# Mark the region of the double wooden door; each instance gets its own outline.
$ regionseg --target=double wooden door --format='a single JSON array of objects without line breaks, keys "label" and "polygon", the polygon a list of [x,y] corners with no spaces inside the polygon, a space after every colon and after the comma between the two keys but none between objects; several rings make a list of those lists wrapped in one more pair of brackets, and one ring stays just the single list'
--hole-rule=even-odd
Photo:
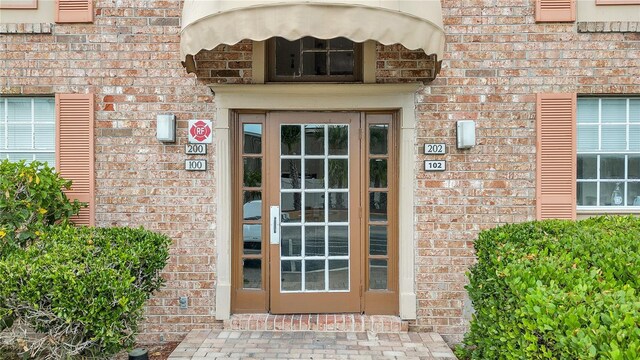
[{"label": "double wooden door", "polygon": [[396,314],[398,305],[397,282],[397,198],[395,186],[397,182],[394,113],[364,112],[265,112],[237,114],[235,145],[234,182],[236,186],[234,201],[233,277],[232,312],[309,313],[357,313]]}]

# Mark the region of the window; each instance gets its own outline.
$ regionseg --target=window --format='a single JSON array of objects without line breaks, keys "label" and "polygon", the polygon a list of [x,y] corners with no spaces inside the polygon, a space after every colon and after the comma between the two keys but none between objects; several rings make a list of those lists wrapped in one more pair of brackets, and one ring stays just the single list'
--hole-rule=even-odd
[{"label": "window", "polygon": [[12,161],[26,160],[31,161],[36,160],[48,162],[52,167],[55,163],[55,103],[54,98],[42,97],[29,98],[25,97],[0,97],[0,159],[8,159]]},{"label": "window", "polygon": [[0,8],[9,9],[37,9],[38,5],[38,1],[36,0],[4,0],[0,1]]},{"label": "window", "polygon": [[598,0],[582,1],[575,1],[576,5],[578,28],[578,32],[592,33],[605,32],[632,32],[636,31],[635,23],[640,22],[640,0]]},{"label": "window", "polygon": [[577,206],[582,207],[640,207],[640,98],[622,98],[606,97],[602,98],[579,98],[577,108]]},{"label": "window", "polygon": [[3,9],[0,18],[0,24],[45,24],[46,26],[35,27],[31,26],[24,30],[24,27],[19,27],[16,33],[51,33],[51,28],[50,23],[92,23],[94,15],[94,8],[93,4],[94,0],[46,0],[42,1],[34,0],[0,0],[0,9]]},{"label": "window", "polygon": [[627,5],[640,4],[640,0],[596,0],[596,5]]},{"label": "window", "polygon": [[361,54],[361,45],[342,37],[326,40],[308,37],[293,41],[289,41],[283,38],[277,37],[270,40],[269,45],[269,72],[271,81],[292,82],[306,81],[311,82],[351,82],[361,80],[360,70]]}]

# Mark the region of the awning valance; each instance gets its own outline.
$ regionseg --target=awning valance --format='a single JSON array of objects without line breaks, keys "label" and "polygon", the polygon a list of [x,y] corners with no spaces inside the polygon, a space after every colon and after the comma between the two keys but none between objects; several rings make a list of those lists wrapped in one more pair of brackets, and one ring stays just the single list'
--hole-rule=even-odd
[{"label": "awning valance", "polygon": [[345,37],[357,42],[374,40],[387,45],[399,43],[411,50],[421,49],[428,54],[436,54],[440,60],[444,51],[444,35],[440,0],[259,0],[185,0],[182,17],[181,44],[181,57],[184,61],[188,55],[194,55],[203,49],[212,49],[221,44],[231,45],[245,39],[260,41],[277,36],[292,40],[308,36],[326,39],[338,37]]}]

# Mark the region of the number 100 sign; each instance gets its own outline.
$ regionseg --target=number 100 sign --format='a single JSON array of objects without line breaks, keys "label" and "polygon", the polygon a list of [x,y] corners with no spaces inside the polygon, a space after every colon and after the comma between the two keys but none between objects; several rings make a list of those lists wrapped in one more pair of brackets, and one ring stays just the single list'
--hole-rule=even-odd
[{"label": "number 100 sign", "polygon": [[191,160],[187,159],[189,160],[185,160],[185,170],[190,171],[206,171],[207,169],[207,160],[200,160],[202,159],[195,160]]},{"label": "number 100 sign", "polygon": [[425,163],[425,171],[445,171],[446,167],[446,161],[444,160],[426,160]]}]

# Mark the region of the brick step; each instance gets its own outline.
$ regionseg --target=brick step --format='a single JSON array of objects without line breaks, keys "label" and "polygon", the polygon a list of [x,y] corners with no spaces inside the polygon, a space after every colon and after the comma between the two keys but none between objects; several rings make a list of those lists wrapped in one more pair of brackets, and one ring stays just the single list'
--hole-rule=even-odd
[{"label": "brick step", "polygon": [[261,331],[306,331],[329,332],[353,332],[370,331],[378,333],[396,332],[407,332],[409,323],[396,316],[378,315],[346,314],[303,314],[283,315],[261,314],[233,314],[230,319],[223,322],[223,326],[224,330],[235,331],[256,330]]}]

